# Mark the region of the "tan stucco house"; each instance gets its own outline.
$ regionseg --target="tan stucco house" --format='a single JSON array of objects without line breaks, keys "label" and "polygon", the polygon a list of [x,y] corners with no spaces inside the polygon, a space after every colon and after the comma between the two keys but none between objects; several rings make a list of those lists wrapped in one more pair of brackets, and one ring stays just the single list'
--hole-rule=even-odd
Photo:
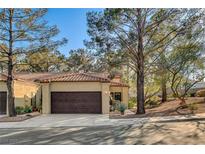
[{"label": "tan stucco house", "polygon": [[[96,113],[109,114],[110,100],[111,96],[114,99],[119,100],[128,106],[128,91],[129,85],[122,83],[120,76],[116,76],[111,80],[106,74],[100,73],[16,73],[14,80],[14,86],[15,106],[24,106],[25,104],[33,106],[42,106],[42,111],[44,114],[57,113]],[[2,73],[0,76],[0,114],[5,114],[7,107],[7,90],[6,81],[7,77]]]}]

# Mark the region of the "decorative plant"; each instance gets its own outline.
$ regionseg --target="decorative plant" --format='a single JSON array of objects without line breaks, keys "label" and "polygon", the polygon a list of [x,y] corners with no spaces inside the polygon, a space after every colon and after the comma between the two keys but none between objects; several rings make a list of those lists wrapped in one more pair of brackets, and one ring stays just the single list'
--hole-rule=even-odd
[{"label": "decorative plant", "polygon": [[24,112],[27,113],[31,113],[32,111],[32,107],[27,105],[25,105],[24,108]]},{"label": "decorative plant", "polygon": [[125,104],[121,103],[119,103],[118,105],[117,103],[117,108],[116,109],[121,112],[122,115],[124,115],[124,112],[127,108]]},{"label": "decorative plant", "polygon": [[15,111],[17,112],[15,113],[19,115],[20,114],[24,114],[25,112],[24,111],[24,107],[20,106],[16,106]]}]

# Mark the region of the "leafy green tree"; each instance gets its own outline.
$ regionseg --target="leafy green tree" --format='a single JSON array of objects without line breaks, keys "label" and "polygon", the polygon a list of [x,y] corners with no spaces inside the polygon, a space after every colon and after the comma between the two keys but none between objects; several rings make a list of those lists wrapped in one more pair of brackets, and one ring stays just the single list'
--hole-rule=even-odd
[{"label": "leafy green tree", "polygon": [[15,111],[13,81],[14,76],[13,75],[14,68],[17,63],[21,60],[21,56],[31,51],[34,52],[38,52],[38,50],[45,47],[50,48],[55,47],[55,46],[66,42],[66,39],[61,40],[57,41],[52,40],[53,37],[57,35],[59,31],[56,26],[49,26],[47,22],[43,17],[47,13],[47,9],[21,9],[11,8],[9,9],[0,9],[0,50],[6,60],[7,68],[7,72],[8,80],[7,78],[8,100],[8,112],[9,116],[16,116]]},{"label": "leafy green tree", "polygon": [[[159,47],[156,51],[151,54],[150,55],[151,66],[148,62],[146,73],[148,77],[151,73],[154,79],[154,83],[160,87],[161,93],[161,101],[162,103],[167,101],[167,85],[169,74],[164,64],[166,59],[166,55],[165,57],[166,51],[171,44],[165,44],[165,43],[163,40],[161,43],[161,47]],[[169,25],[168,20],[167,22],[165,21],[164,23],[160,25],[156,31],[157,31],[157,35],[156,33],[151,39],[151,42],[155,43],[159,41],[163,38],[164,38],[168,30],[169,31],[170,31],[170,27],[165,25]],[[175,24],[172,24],[172,28],[174,25]],[[171,36],[170,37],[171,39]],[[155,91],[154,92],[155,94]]]},{"label": "leafy green tree", "polygon": [[175,97],[176,97],[181,100],[181,104],[185,104],[185,98],[190,89],[197,83],[202,81],[205,77],[204,66],[204,38],[203,34],[204,28],[199,28],[194,27],[194,29],[189,30],[189,32],[184,36],[177,39],[174,43],[173,47],[171,48],[171,52],[167,53],[167,57],[165,65],[167,69],[170,73],[170,78],[171,89]]}]

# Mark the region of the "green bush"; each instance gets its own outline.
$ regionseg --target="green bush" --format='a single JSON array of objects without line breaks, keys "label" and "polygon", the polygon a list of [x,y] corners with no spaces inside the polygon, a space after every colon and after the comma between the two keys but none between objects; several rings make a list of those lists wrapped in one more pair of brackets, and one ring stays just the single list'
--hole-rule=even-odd
[{"label": "green bush", "polygon": [[186,106],[192,111],[199,109],[198,108],[197,104],[193,103],[189,104]]},{"label": "green bush", "polygon": [[128,109],[132,109],[132,108],[136,107],[136,97],[131,97],[129,100],[128,105]]},{"label": "green bush", "polygon": [[196,96],[201,97],[205,97],[205,89],[201,89],[203,90],[199,90],[196,92]]},{"label": "green bush", "polygon": [[121,102],[119,100],[115,100],[113,103],[114,110],[118,110],[118,106],[119,106]]},{"label": "green bush", "polygon": [[122,113],[124,113],[124,112],[127,108],[125,104],[121,103],[117,104],[117,105],[116,109]]},{"label": "green bush", "polygon": [[24,107],[20,106],[16,106],[15,110],[17,114],[24,114],[25,112],[24,111]]},{"label": "green bush", "polygon": [[148,107],[155,107],[159,105],[160,103],[160,98],[158,96],[154,96],[152,97],[147,100],[146,99],[145,106]]},{"label": "green bush", "polygon": [[24,112],[27,113],[31,113],[32,111],[32,107],[27,105],[25,105],[24,108]]},{"label": "green bush", "polygon": [[22,106],[17,106],[15,109],[16,113],[19,114],[30,113],[34,110],[32,110],[32,106],[25,105],[24,107]]}]

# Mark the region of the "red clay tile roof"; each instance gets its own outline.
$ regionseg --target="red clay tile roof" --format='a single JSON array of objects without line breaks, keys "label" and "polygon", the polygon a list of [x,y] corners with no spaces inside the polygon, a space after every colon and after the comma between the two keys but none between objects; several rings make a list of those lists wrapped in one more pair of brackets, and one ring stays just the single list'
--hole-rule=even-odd
[{"label": "red clay tile roof", "polygon": [[59,74],[48,77],[43,78],[38,81],[43,82],[47,82],[52,81],[61,82],[65,81],[70,82],[110,82],[110,79],[101,77],[99,76],[92,75],[88,73],[61,73],[63,74]]},{"label": "red clay tile roof", "polygon": [[[51,76],[55,74],[56,73],[49,73],[45,72],[47,73],[14,73],[14,79],[17,80],[21,80],[34,81],[38,79],[42,79],[40,78]],[[4,73],[0,73],[0,81],[6,81],[7,79],[7,75]]]},{"label": "red clay tile roof", "polygon": [[110,83],[112,84],[109,86],[116,87],[129,87],[129,85],[124,83],[115,82],[111,81]]},{"label": "red clay tile roof", "polygon": [[[112,87],[128,87],[130,86],[121,82],[115,82],[111,81],[108,77],[108,74],[100,73],[50,73],[44,72],[46,73],[16,73],[14,76],[15,79],[26,80],[30,81],[49,82],[70,82],[110,82]],[[7,76],[4,74],[0,74],[0,81],[5,81],[7,80]]]}]

